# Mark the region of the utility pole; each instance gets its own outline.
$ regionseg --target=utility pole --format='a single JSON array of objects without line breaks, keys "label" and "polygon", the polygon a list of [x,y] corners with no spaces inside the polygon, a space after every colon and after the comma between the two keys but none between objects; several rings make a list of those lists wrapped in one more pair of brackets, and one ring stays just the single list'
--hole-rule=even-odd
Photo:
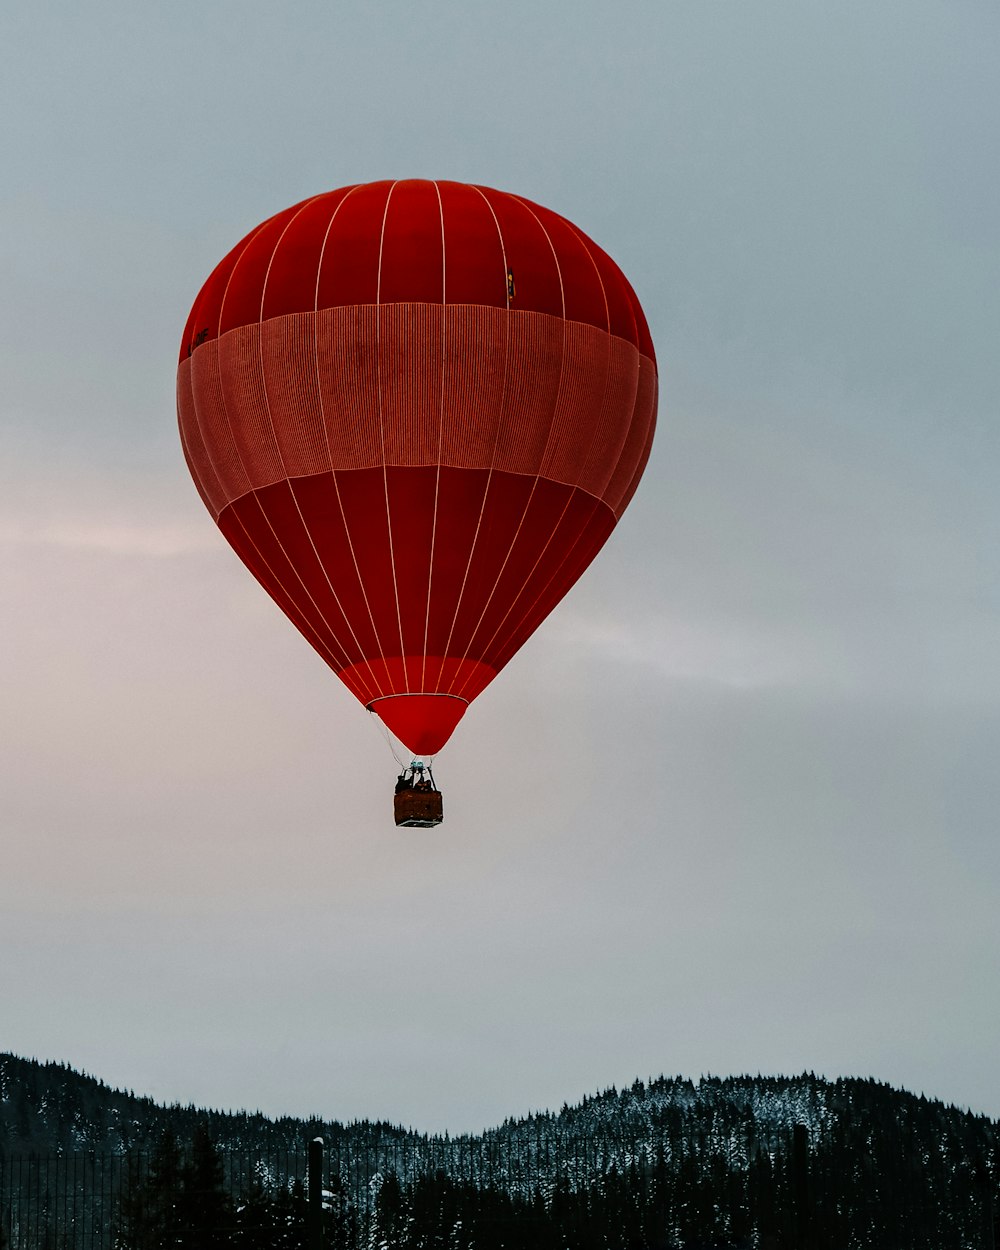
[{"label": "utility pole", "polygon": [[324,1141],[323,1137],[316,1137],[309,1143],[308,1160],[308,1176],[307,1237],[309,1250],[323,1250],[323,1235],[322,1212]]},{"label": "utility pole", "polygon": [[811,1243],[811,1224],[809,1170],[809,1141],[807,1125],[795,1124],[793,1130],[793,1186],[796,1229],[796,1246],[801,1250],[807,1250]]}]

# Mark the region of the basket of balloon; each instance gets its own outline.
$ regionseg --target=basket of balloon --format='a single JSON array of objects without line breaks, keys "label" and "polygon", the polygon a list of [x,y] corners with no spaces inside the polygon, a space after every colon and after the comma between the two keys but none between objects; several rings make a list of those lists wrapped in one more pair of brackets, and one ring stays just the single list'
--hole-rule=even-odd
[{"label": "basket of balloon", "polygon": [[433,788],[426,781],[415,785],[394,794],[394,809],[395,823],[397,827],[406,827],[429,828],[441,824],[443,819],[443,801],[441,791]]}]

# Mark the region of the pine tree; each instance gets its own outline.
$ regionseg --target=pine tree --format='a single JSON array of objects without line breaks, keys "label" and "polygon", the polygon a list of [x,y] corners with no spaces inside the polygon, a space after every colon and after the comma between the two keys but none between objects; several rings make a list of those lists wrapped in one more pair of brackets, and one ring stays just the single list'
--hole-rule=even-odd
[{"label": "pine tree", "polygon": [[189,1161],[183,1166],[181,1194],[178,1213],[184,1236],[184,1250],[215,1250],[231,1244],[231,1236],[235,1222],[232,1200],[225,1185],[222,1159],[205,1124],[200,1124],[194,1134]]},{"label": "pine tree", "polygon": [[235,1242],[242,1250],[273,1250],[279,1239],[278,1213],[273,1198],[264,1186],[259,1176],[255,1175],[244,1194],[236,1214],[236,1224],[237,1234]]},{"label": "pine tree", "polygon": [[355,1212],[343,1183],[339,1175],[335,1174],[329,1178],[326,1200],[324,1206],[324,1250],[353,1250],[356,1240],[357,1225]]},{"label": "pine tree", "polygon": [[147,1231],[149,1220],[148,1201],[148,1183],[142,1157],[136,1154],[128,1157],[124,1163],[122,1190],[114,1239],[115,1250],[143,1250],[151,1244]]},{"label": "pine tree", "polygon": [[402,1188],[395,1172],[389,1172],[385,1177],[376,1195],[373,1223],[369,1241],[370,1250],[393,1250],[400,1243],[406,1221],[406,1210]]},{"label": "pine tree", "polygon": [[116,1250],[163,1250],[180,1245],[180,1226],[178,1210],[182,1177],[182,1154],[172,1130],[165,1129],[157,1142],[148,1169],[144,1170],[141,1155],[130,1156],[126,1163],[123,1191],[114,1243]]},{"label": "pine tree", "polygon": [[289,1188],[282,1188],[274,1198],[275,1232],[271,1250],[300,1250],[307,1245],[307,1198],[302,1179],[295,1179]]}]

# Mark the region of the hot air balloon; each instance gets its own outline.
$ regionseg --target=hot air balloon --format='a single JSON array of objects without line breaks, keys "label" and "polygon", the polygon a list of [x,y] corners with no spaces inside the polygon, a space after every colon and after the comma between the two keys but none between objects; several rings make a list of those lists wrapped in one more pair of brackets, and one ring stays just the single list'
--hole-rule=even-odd
[{"label": "hot air balloon", "polygon": [[[582,574],[609,536],[635,490],[649,453],[655,421],[658,370],[639,300],[615,262],[570,221],[524,198],[489,188],[444,181],[406,180],[353,185],[315,196],[271,217],[247,235],[214,269],[194,302],[182,339],[177,384],[179,427],[186,460],[200,495],[227,540],[259,582],[363,706],[376,714],[419,763],[442,749],[466,711]],[[440,791],[420,769],[404,771],[396,788],[396,823],[436,824],[441,818]]]}]

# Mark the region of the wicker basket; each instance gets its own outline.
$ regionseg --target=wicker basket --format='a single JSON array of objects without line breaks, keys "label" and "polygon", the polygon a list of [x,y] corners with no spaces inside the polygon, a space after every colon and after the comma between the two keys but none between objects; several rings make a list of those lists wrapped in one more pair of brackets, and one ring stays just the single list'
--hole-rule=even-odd
[{"label": "wicker basket", "polygon": [[443,822],[443,806],[442,793],[435,789],[418,789],[414,787],[397,792],[394,797],[395,824],[399,827],[433,827]]}]

